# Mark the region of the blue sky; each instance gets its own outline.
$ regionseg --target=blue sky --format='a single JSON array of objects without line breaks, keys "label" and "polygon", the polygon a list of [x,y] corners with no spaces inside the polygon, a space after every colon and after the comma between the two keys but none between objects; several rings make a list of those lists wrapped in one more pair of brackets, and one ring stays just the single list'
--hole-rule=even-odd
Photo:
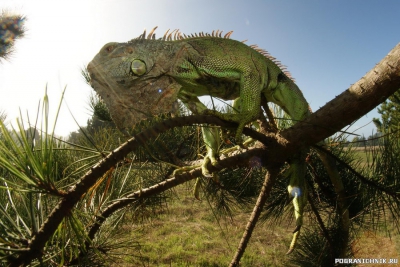
[{"label": "blue sky", "polygon": [[[73,115],[82,126],[90,116],[88,109],[88,99],[92,89],[85,84],[80,74],[80,68],[89,62],[104,44],[111,41],[124,42],[140,35],[144,28],[149,29],[159,25],[157,32],[160,38],[165,30],[179,28],[183,33],[208,32],[218,29],[226,31],[234,30],[231,39],[248,40],[247,44],[255,44],[268,51],[285,65],[292,74],[314,111],[345,90],[363,76],[389,52],[400,40],[400,2],[395,0],[377,1],[362,1],[358,0],[346,1],[289,0],[261,1],[194,1],[188,0],[160,1],[124,1],[120,0],[108,1],[10,1],[0,0],[0,8],[27,15],[26,27],[28,31],[25,38],[17,41],[15,55],[7,62],[0,63],[0,109],[6,111],[9,121],[14,121],[19,115],[19,107],[24,114],[29,113],[31,118],[35,117],[39,101],[43,96],[46,83],[50,100],[50,111],[54,116],[63,88],[67,86],[66,94],[57,125],[56,134],[65,135],[78,128],[65,105],[68,105]],[[352,129],[363,126],[379,115],[375,112],[371,112],[356,123]],[[374,127],[371,123],[356,133],[370,135]]]}]

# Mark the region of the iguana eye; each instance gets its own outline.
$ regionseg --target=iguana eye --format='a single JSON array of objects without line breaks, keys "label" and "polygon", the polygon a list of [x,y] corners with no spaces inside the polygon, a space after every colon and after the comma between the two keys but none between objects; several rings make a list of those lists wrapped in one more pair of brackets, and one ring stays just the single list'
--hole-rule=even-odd
[{"label": "iguana eye", "polygon": [[131,69],[134,74],[139,76],[143,75],[146,71],[146,66],[144,62],[136,59],[132,61],[131,65]]}]

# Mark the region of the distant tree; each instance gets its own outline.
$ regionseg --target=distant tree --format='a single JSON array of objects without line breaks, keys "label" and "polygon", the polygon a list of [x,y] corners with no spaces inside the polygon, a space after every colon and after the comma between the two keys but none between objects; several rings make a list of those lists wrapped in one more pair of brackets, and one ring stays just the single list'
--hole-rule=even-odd
[{"label": "distant tree", "polygon": [[93,134],[94,132],[98,131],[103,128],[107,127],[110,128],[114,128],[116,127],[112,120],[111,116],[104,102],[100,99],[98,95],[94,94],[92,94],[89,100],[89,104],[90,108],[93,112],[92,118],[88,120],[87,127],[88,131]]},{"label": "distant tree", "polygon": [[359,147],[366,146],[366,140],[365,136],[357,136],[353,138],[352,143],[354,143],[354,146]]},{"label": "distant tree", "polygon": [[382,137],[383,134],[381,132],[377,132],[377,133],[371,135],[367,138],[366,145],[369,146],[375,146],[382,145],[383,142],[381,137]]},{"label": "distant tree", "polygon": [[381,114],[381,118],[374,118],[373,121],[378,130],[378,132],[383,133],[394,132],[399,131],[400,127],[400,91],[398,91],[391,96],[383,103],[382,103],[378,109],[378,113]]},{"label": "distant tree", "polygon": [[350,143],[352,146],[356,147],[375,146],[382,144],[382,141],[380,137],[383,135],[381,132],[379,132],[371,135],[367,138],[363,135],[354,137]]},{"label": "distant tree", "polygon": [[81,137],[84,137],[83,131],[87,130],[86,129],[86,127],[82,127],[76,131],[72,132],[70,132],[69,137],[68,135],[67,141],[71,143],[78,144]]},{"label": "distant tree", "polygon": [[87,120],[87,125],[81,128],[77,131],[69,133],[68,141],[72,143],[79,143],[80,138],[86,138],[85,134],[86,135],[92,135],[100,131],[105,128],[114,128],[116,127],[112,120],[107,108],[102,100],[98,96],[93,94],[89,99],[89,107],[92,112],[92,117]]}]

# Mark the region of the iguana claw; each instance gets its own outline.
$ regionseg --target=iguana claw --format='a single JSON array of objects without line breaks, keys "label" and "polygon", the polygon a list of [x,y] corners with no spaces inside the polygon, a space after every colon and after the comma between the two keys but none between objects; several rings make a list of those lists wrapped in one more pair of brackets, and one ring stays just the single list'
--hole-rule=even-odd
[{"label": "iguana claw", "polygon": [[292,233],[296,233],[296,232],[300,231],[301,227],[301,225],[297,225],[295,229]]},{"label": "iguana claw", "polygon": [[295,246],[297,242],[298,237],[300,233],[301,225],[297,225],[294,231],[293,232],[293,236],[292,241],[290,245],[289,249],[286,254],[287,255],[293,252]]}]

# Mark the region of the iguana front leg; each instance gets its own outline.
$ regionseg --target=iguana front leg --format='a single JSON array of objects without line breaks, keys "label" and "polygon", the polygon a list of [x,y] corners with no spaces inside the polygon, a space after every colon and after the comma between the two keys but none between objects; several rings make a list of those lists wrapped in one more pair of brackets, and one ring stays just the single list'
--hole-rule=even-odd
[{"label": "iguana front leg", "polygon": [[[215,182],[219,182],[217,173],[211,174],[208,169],[208,164],[210,163],[215,166],[218,164],[217,160],[218,154],[219,142],[218,129],[214,127],[203,126],[202,129],[203,139],[206,145],[207,153],[203,160],[201,167],[203,177],[212,178]],[[200,166],[199,164],[194,166],[186,166],[175,170],[173,174],[174,175],[182,172],[189,171]],[[201,183],[200,185],[200,178],[197,178],[193,192],[196,199],[200,199],[199,195]]]},{"label": "iguana front leg", "polygon": [[[201,165],[202,172],[203,176],[211,178],[218,183],[218,178],[216,174],[211,174],[207,167],[210,162],[214,166],[218,164],[218,155],[220,144],[219,128],[208,126],[202,126],[202,134],[204,142],[206,146],[207,153]],[[179,94],[179,98],[185,106],[195,114],[201,114],[208,108],[195,96],[183,92]],[[194,193],[195,197],[199,199],[199,190],[200,184],[198,178],[195,185]],[[199,166],[188,166],[190,167],[185,167],[175,170],[174,174],[192,169]]]},{"label": "iguana front leg", "polygon": [[[212,68],[207,68],[207,66],[198,66],[198,70],[208,76],[218,79],[222,79],[234,81],[239,85],[239,94],[237,100],[240,109],[238,113],[221,113],[220,111],[205,109],[202,114],[212,115],[224,120],[238,123],[238,125],[235,136],[235,140],[238,145],[242,145],[242,133],[245,125],[254,121],[259,117],[260,112],[261,94],[265,81],[263,75],[261,78],[258,68],[249,67],[247,64],[242,65],[238,64],[233,67],[229,61],[227,62],[222,61],[218,63],[224,65],[220,71],[216,71]],[[213,65],[214,58],[210,65]]]},{"label": "iguana front leg", "polygon": [[223,120],[234,122],[238,123],[238,126],[236,130],[235,138],[235,142],[239,145],[241,146],[243,142],[242,137],[242,133],[245,126],[245,125],[254,121],[255,121],[258,116],[258,113],[249,115],[250,114],[244,113],[232,114],[228,114],[222,113],[214,110],[210,110],[206,109],[202,114],[210,115],[215,116]]},{"label": "iguana front leg", "polygon": [[[246,148],[256,141],[255,140],[249,137],[242,142],[238,144],[237,145],[220,151],[220,154],[228,154],[241,149],[242,148]],[[239,114],[241,111],[241,103],[240,98],[236,98],[233,102],[232,104],[233,112],[235,112],[235,114]],[[252,124],[258,132],[260,130],[260,126],[258,122],[257,121],[253,121]]]},{"label": "iguana front leg", "polygon": [[203,176],[211,178],[213,176],[206,167],[210,161],[212,165],[216,166],[218,163],[218,153],[220,145],[219,130],[219,129],[215,127],[211,127],[203,126],[202,129],[202,133],[204,142],[206,146],[207,151],[207,155],[204,159],[202,166],[202,172]]}]

